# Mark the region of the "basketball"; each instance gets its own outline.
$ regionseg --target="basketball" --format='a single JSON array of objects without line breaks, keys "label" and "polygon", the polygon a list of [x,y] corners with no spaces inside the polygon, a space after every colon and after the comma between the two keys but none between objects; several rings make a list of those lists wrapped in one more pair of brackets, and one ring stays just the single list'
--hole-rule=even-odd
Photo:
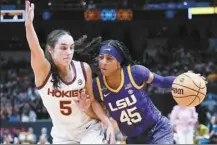
[{"label": "basketball", "polygon": [[199,105],[204,99],[206,95],[207,90],[206,83],[200,76],[191,72],[187,72],[180,75],[175,79],[172,85],[172,94],[175,101],[181,106],[189,107],[193,107]]}]

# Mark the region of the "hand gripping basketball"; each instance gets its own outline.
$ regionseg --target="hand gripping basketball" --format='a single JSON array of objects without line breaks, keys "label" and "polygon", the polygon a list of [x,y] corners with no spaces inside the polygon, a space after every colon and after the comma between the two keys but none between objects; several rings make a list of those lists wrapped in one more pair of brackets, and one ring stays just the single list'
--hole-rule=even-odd
[{"label": "hand gripping basketball", "polygon": [[199,105],[205,98],[207,90],[206,83],[207,83],[204,79],[200,74],[196,74],[192,72],[188,72],[180,75],[175,79],[172,85],[172,94],[175,101],[181,106],[191,107]]}]

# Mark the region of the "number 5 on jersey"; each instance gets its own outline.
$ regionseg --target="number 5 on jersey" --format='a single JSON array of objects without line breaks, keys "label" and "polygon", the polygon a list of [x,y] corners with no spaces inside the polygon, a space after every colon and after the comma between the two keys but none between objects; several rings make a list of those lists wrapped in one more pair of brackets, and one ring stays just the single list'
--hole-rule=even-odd
[{"label": "number 5 on jersey", "polygon": [[127,122],[128,125],[132,125],[133,123],[137,123],[141,121],[142,119],[141,114],[140,116],[139,112],[133,112],[138,108],[134,107],[126,110],[122,110],[120,118],[120,120],[122,123]]},{"label": "number 5 on jersey", "polygon": [[62,114],[66,116],[68,116],[72,114],[71,101],[60,101],[60,110],[61,114]]}]

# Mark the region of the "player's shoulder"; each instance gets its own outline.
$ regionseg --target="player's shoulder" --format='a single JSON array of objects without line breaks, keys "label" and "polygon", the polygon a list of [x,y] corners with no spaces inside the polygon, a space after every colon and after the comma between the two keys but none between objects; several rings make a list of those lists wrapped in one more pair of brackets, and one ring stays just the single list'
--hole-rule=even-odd
[{"label": "player's shoulder", "polygon": [[77,64],[81,62],[77,60],[76,60],[72,60],[71,63],[76,63]]},{"label": "player's shoulder", "polygon": [[90,69],[91,71],[91,68],[89,64],[85,62],[76,60],[72,60],[72,62],[76,65],[83,65],[81,66],[85,68],[85,70],[86,70]]},{"label": "player's shoulder", "polygon": [[130,65],[130,69],[132,73],[135,73],[148,70],[148,71],[150,70],[146,67],[142,65],[136,64],[131,66]]},{"label": "player's shoulder", "polygon": [[76,60],[72,60],[71,64],[72,63],[77,64],[83,64],[81,63],[85,64],[85,62],[80,61]]}]

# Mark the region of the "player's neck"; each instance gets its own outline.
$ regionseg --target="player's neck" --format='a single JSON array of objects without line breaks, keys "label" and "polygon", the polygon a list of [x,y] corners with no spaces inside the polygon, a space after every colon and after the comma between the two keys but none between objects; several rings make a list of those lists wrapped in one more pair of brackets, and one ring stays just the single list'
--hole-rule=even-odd
[{"label": "player's neck", "polygon": [[111,88],[115,89],[118,88],[121,82],[121,71],[122,69],[121,68],[119,69],[112,74],[112,75],[104,77],[106,78],[107,85],[108,84]]},{"label": "player's neck", "polygon": [[57,66],[57,67],[59,71],[59,75],[62,77],[67,76],[70,72],[70,66],[69,65],[67,66]]}]

